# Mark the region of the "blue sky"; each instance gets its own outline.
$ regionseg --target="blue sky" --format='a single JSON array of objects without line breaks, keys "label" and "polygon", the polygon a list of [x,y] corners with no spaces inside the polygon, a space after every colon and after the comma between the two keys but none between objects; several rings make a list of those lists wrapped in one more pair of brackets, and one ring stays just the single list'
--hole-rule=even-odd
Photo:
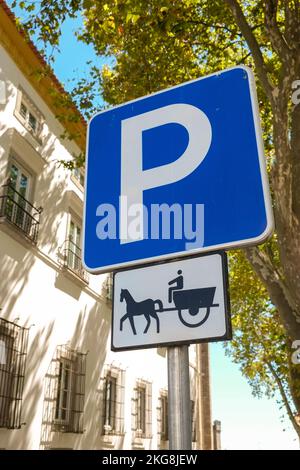
[{"label": "blue sky", "polygon": [[[237,365],[225,356],[222,344],[216,343],[210,345],[211,357],[211,371],[213,419],[221,420],[222,432],[222,448],[227,449],[299,449],[298,439],[287,418],[281,424],[280,419],[281,413],[275,399],[269,400],[265,398],[260,399],[254,398],[251,394],[251,390],[246,380],[241,374]],[[54,68],[56,75],[68,89],[67,81],[75,76],[82,77],[87,71],[86,60],[96,59],[93,50],[89,47],[76,41],[73,34],[74,29],[80,24],[80,20],[65,22],[63,29],[63,34],[60,47],[61,51],[56,57]],[[104,64],[108,59],[98,59],[97,63]]]},{"label": "blue sky", "polygon": [[287,417],[282,424],[280,421],[280,417],[282,413],[277,404],[275,399],[270,400],[266,398],[258,399],[252,396],[250,387],[240,371],[238,365],[234,364],[229,358],[225,356],[223,347],[221,343],[210,344],[211,358],[212,390],[212,398],[213,418],[221,420],[222,432],[222,448],[227,449],[299,449],[299,442],[296,434],[293,430]]}]

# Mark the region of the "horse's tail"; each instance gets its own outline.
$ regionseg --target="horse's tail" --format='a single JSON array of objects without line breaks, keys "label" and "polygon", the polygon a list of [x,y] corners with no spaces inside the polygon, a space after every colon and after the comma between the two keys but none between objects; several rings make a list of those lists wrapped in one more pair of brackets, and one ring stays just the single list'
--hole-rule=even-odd
[{"label": "horse's tail", "polygon": [[163,309],[163,304],[161,300],[160,299],[156,299],[154,302],[154,304],[158,304],[159,308],[158,306],[158,311],[162,311]]}]

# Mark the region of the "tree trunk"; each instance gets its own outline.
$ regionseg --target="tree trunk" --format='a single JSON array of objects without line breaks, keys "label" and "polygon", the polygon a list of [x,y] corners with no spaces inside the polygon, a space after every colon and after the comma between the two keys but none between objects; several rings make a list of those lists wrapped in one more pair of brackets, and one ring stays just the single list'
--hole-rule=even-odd
[{"label": "tree trunk", "polygon": [[284,326],[290,339],[293,341],[300,338],[300,323],[298,319],[299,312],[297,312],[291,307],[292,301],[292,295],[286,282],[281,279],[281,274],[277,272],[267,254],[256,247],[248,248],[244,250],[247,258],[256,273],[265,286],[270,296],[271,301],[276,307],[280,316],[282,323]]}]

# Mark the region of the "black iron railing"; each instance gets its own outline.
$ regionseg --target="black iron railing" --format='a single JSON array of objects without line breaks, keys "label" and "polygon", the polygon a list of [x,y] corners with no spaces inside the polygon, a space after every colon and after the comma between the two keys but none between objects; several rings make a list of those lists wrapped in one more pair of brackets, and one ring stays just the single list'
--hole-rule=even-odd
[{"label": "black iron railing", "polygon": [[20,428],[22,423],[21,418],[22,401],[26,361],[28,337],[28,329],[22,327],[16,324],[0,318],[0,428],[16,429]]},{"label": "black iron railing", "polygon": [[64,244],[64,254],[63,252],[64,260],[64,266],[73,272],[85,282],[88,283],[89,281],[89,275],[82,265],[81,258],[81,250],[78,245],[76,245],[71,239],[67,239]]},{"label": "black iron railing", "polygon": [[11,185],[9,181],[8,183],[2,186],[2,190],[0,196],[0,219],[7,221],[17,228],[30,240],[34,243],[37,243],[40,220],[40,215],[42,212],[42,208],[36,208],[16,190]]}]

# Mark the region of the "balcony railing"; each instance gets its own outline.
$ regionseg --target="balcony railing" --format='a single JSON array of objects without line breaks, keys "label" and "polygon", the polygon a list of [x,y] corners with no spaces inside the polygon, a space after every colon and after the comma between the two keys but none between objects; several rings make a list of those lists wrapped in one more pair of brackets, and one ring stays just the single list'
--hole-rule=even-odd
[{"label": "balcony railing", "polygon": [[0,196],[0,220],[6,220],[18,229],[31,241],[36,244],[38,236],[40,219],[40,215],[43,209],[41,208],[36,208],[16,190],[11,185],[9,181],[8,183],[2,186],[2,190]]},{"label": "balcony railing", "polygon": [[67,239],[64,244],[63,256],[64,258],[64,267],[70,270],[78,276],[82,280],[86,283],[90,282],[89,281],[89,275],[82,265],[81,258],[81,250],[74,242],[69,239]]}]

